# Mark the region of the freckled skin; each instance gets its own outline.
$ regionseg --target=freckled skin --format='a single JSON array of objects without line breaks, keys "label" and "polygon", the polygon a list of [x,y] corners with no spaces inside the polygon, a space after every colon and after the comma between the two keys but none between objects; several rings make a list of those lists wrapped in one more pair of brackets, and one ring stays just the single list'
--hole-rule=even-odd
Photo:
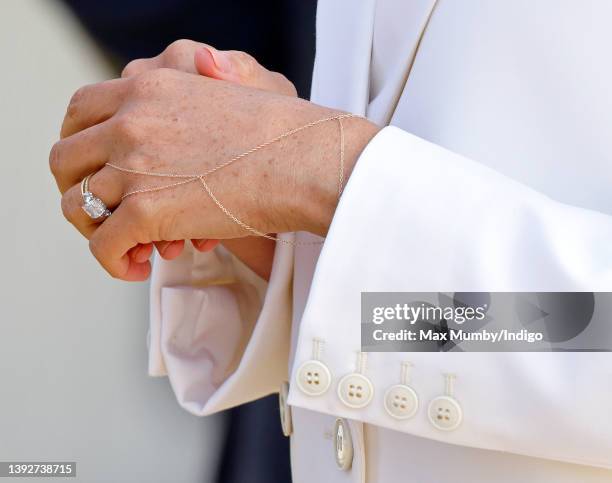
[{"label": "freckled skin", "polygon": [[[92,252],[111,275],[126,280],[142,280],[149,275],[150,262],[130,260],[126,253],[137,245],[166,240],[213,239],[232,240],[249,234],[231,220],[210,200],[199,183],[191,183],[174,189],[143,194],[121,200],[121,194],[145,187],[167,184],[168,180],[121,173],[104,166],[105,161],[143,171],[190,173],[203,172],[264,141],[312,121],[339,114],[333,110],[292,97],[165,68],[145,71],[133,77],[105,82],[82,89],[70,104],[62,130],[63,138],[51,167],[64,196],[63,206],[66,216],[90,241]],[[337,123],[329,122],[304,131],[245,158],[211,175],[206,181],[220,201],[243,221],[263,232],[272,233],[302,230],[324,235],[336,206],[339,144]],[[360,151],[377,131],[376,126],[362,119],[348,119],[344,121],[346,134],[346,179]],[[114,214],[102,224],[92,223],[80,210],[79,180],[93,172],[89,188],[114,209]]]}]

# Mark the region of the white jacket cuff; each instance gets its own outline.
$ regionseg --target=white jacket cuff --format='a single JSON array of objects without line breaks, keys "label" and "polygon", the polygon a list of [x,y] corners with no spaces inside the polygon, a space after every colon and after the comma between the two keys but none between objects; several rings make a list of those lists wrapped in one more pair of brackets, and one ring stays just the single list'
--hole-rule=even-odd
[{"label": "white jacket cuff", "polygon": [[[391,126],[379,132],[364,150],[345,189],[320,257],[301,324],[291,381],[290,404],[444,442],[583,464],[612,468],[612,418],[607,416],[612,406],[612,356],[607,353],[369,353],[364,373],[371,380],[375,396],[367,406],[358,410],[344,404],[338,394],[338,382],[344,375],[357,371],[356,356],[360,349],[360,295],[362,291],[450,292],[461,291],[608,291],[612,290],[612,218],[603,214],[564,205],[477,163]],[[389,387],[400,382],[401,363],[412,362],[412,383],[421,403],[415,416],[406,420],[393,419],[384,409],[384,394]],[[430,401],[444,393],[444,373],[456,373],[455,396],[463,410],[463,423],[453,431],[440,431],[429,422],[427,407]],[[311,397],[298,388],[299,366],[312,357],[314,339],[325,341],[321,359],[331,372],[332,384],[325,394]]]}]

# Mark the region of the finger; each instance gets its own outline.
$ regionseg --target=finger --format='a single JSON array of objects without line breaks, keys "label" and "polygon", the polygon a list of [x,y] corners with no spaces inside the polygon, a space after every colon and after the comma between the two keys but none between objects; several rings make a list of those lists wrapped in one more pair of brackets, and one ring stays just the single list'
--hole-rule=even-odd
[{"label": "finger", "polygon": [[[67,220],[74,225],[81,234],[89,239],[103,220],[90,218],[88,214],[83,210],[83,200],[81,192],[81,188],[80,183],[74,185],[63,194],[61,204],[63,213]],[[123,193],[123,187],[121,174],[110,168],[105,167],[90,178],[89,183],[89,189],[95,196],[103,201],[109,210],[114,210],[121,202],[121,197]]]},{"label": "finger", "polygon": [[213,250],[220,242],[220,240],[210,239],[192,239],[191,242],[195,249],[201,252],[207,252]]},{"label": "finger", "polygon": [[175,241],[163,241],[155,242],[155,246],[158,252],[163,259],[167,260],[171,260],[178,257],[183,251],[184,247],[184,240],[179,240]]},{"label": "finger", "polygon": [[126,78],[133,77],[147,71],[155,69],[162,67],[160,64],[160,56],[149,58],[145,58],[137,59],[133,60],[126,65],[121,74],[121,78]]},{"label": "finger", "polygon": [[129,250],[128,254],[132,260],[138,263],[143,263],[148,260],[149,260],[153,251],[153,243],[148,243],[144,244],[139,244],[135,247]]},{"label": "finger", "polygon": [[139,237],[141,228],[136,221],[138,218],[133,211],[132,204],[124,203],[119,206],[114,213],[103,222],[93,233],[90,239],[90,250],[102,266],[112,277],[127,281],[144,281],[149,277],[151,270],[151,264],[149,260],[140,262],[130,257],[128,253],[132,248],[143,242]]},{"label": "finger", "polygon": [[119,108],[127,92],[128,79],[114,79],[107,81],[82,87],[74,94],[68,106],[61,130],[61,137],[64,138],[82,130],[104,121],[112,117]]},{"label": "finger", "polygon": [[72,186],[80,182],[86,176],[103,168],[109,157],[109,151],[110,125],[105,122],[83,130],[59,141],[52,147],[49,158],[50,168],[56,180],[59,189],[62,194]]},{"label": "finger", "polygon": [[197,73],[194,63],[194,55],[197,49],[207,44],[187,39],[180,39],[173,42],[165,48],[165,49],[159,56],[160,67],[165,67],[174,69],[189,73],[196,74]]},{"label": "finger", "polygon": [[173,42],[165,48],[163,52],[157,56],[150,58],[136,59],[127,64],[121,73],[123,78],[135,76],[147,71],[159,68],[170,68],[190,73],[197,74],[193,61],[193,57],[196,50],[206,44],[186,39],[180,39]]},{"label": "finger", "polygon": [[207,45],[195,51],[194,62],[197,72],[201,75],[222,80],[238,83],[242,85],[290,96],[296,96],[296,92],[292,83],[281,74],[270,71],[261,65],[250,55],[240,51],[219,51]]}]

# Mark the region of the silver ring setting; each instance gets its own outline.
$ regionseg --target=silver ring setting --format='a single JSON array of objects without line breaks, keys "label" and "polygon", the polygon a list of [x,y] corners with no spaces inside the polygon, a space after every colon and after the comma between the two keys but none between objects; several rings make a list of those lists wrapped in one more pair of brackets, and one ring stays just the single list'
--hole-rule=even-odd
[{"label": "silver ring setting", "polygon": [[102,218],[105,218],[111,215],[111,211],[107,207],[104,202],[89,191],[89,180],[92,175],[88,175],[81,181],[81,193],[83,201],[82,208],[89,217],[93,220],[98,220]]}]

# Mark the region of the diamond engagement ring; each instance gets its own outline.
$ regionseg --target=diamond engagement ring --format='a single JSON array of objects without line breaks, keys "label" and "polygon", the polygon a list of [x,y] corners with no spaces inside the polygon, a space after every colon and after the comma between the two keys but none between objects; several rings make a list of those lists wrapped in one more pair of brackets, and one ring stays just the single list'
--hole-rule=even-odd
[{"label": "diamond engagement ring", "polygon": [[83,202],[82,208],[92,220],[96,220],[110,216],[112,212],[107,207],[103,201],[98,198],[89,191],[89,180],[92,175],[89,175],[83,179],[81,183],[81,191]]}]

